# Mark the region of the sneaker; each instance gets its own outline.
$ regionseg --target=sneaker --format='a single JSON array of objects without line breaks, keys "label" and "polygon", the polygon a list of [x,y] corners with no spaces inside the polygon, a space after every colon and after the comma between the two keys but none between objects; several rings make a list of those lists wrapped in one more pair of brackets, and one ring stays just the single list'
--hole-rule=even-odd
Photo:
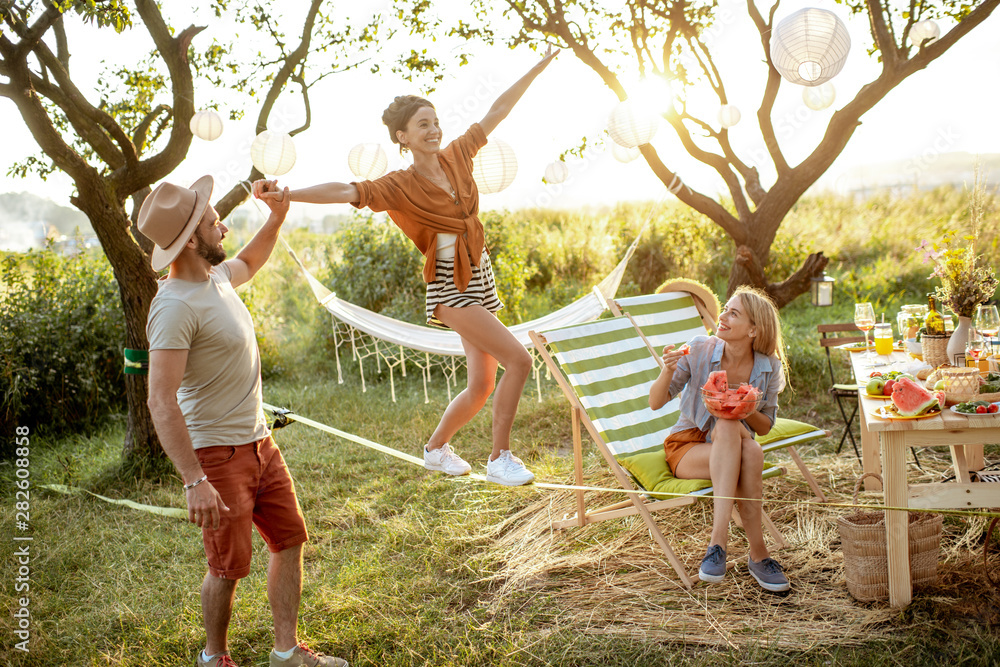
[{"label": "sneaker", "polygon": [[348,662],[342,659],[318,653],[307,647],[305,643],[300,642],[295,648],[291,657],[284,660],[276,656],[273,650],[270,654],[270,667],[348,667]]},{"label": "sneaker", "polygon": [[701,563],[699,570],[699,579],[704,582],[717,583],[723,581],[726,573],[726,552],[721,546],[716,544],[709,547],[706,554]]},{"label": "sneaker", "polygon": [[441,471],[454,476],[459,476],[467,474],[471,471],[471,466],[453,451],[447,443],[440,448],[433,450],[428,450],[426,446],[424,448],[424,467],[429,470]]},{"label": "sneaker", "polygon": [[790,586],[788,579],[782,572],[783,568],[778,562],[769,557],[758,563],[748,557],[748,568],[750,573],[765,590],[776,592],[781,592],[789,590]]},{"label": "sneaker", "polygon": [[531,483],[534,479],[534,474],[527,470],[522,461],[507,450],[502,450],[500,454],[495,460],[486,462],[486,480],[508,486],[517,486]]},{"label": "sneaker", "polygon": [[237,667],[236,663],[231,658],[228,652],[229,651],[217,654],[207,661],[202,659],[203,651],[198,651],[196,662],[196,667]]}]

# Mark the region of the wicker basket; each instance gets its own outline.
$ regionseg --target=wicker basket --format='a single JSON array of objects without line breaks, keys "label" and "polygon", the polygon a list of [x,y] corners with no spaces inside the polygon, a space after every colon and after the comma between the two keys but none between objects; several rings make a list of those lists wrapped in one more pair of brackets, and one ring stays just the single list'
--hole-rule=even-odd
[{"label": "wicker basket", "polygon": [[[859,510],[837,520],[844,554],[845,576],[849,593],[858,601],[870,601],[888,598],[887,544],[884,512],[874,512]],[[943,522],[942,516],[910,512],[909,516],[908,537],[911,584],[915,587],[932,584],[937,580],[937,566]],[[870,475],[881,481],[881,477],[874,473],[867,473],[859,478],[855,486],[853,504],[857,504],[861,482]]]},{"label": "wicker basket", "polygon": [[947,354],[947,347],[951,334],[947,333],[943,335],[937,335],[923,334],[921,340],[923,360],[933,368],[936,368],[942,365],[951,363]]}]

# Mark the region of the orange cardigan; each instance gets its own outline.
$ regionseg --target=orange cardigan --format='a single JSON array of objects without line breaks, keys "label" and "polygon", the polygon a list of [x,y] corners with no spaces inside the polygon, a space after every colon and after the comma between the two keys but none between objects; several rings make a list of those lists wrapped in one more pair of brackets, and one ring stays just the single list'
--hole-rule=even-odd
[{"label": "orange cardigan", "polygon": [[455,190],[456,199],[413,169],[397,170],[375,180],[352,183],[358,188],[360,199],[352,205],[378,212],[387,210],[390,217],[410,239],[425,257],[423,276],[425,282],[433,282],[435,275],[437,233],[457,234],[454,279],[458,291],[465,291],[471,277],[471,265],[479,266],[485,243],[483,224],[478,217],[479,196],[477,187],[472,175],[473,158],[487,142],[487,137],[477,122],[463,135],[454,140],[437,154],[438,159]]}]

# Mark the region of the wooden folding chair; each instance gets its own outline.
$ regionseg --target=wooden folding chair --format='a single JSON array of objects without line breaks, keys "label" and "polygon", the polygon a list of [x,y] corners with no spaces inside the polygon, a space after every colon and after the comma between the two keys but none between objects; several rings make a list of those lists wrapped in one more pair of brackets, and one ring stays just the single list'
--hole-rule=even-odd
[{"label": "wooden folding chair", "polygon": [[[584,491],[576,491],[577,509],[576,515],[553,523],[554,528],[582,526],[599,521],[639,514],[686,588],[691,588],[692,582],[650,512],[691,504],[697,497],[711,497],[710,480],[688,480],[674,478],[664,460],[663,441],[679,415],[679,399],[675,398],[660,410],[654,411],[648,405],[649,389],[659,373],[658,359],[627,317],[616,317],[578,325],[530,333],[534,345],[571,405],[576,484],[583,485],[581,424],[591,436],[619,484],[626,490],[645,489],[649,495],[630,494],[628,500],[587,512]],[[688,339],[705,331],[692,302],[687,300],[694,317],[686,321]],[[783,547],[788,545],[765,513],[762,520],[777,544]],[[765,478],[784,473],[782,468],[770,468],[763,473]]]},{"label": "wooden folding chair", "polygon": [[846,438],[850,440],[859,462],[861,457],[853,432],[853,424],[859,408],[858,386],[853,375],[849,378],[850,382],[839,382],[830,351],[833,347],[864,342],[865,338],[853,322],[845,323],[821,324],[816,327],[821,337],[819,343],[826,353],[830,384],[829,393],[833,398],[841,414],[845,427],[835,452],[840,453]]},{"label": "wooden folding chair", "polygon": [[[686,292],[663,292],[655,294],[617,299],[609,303],[609,307],[614,315],[625,313],[632,317],[641,333],[645,336],[658,358],[664,347],[671,344],[676,345],[686,342],[688,334],[684,328],[699,318],[705,330],[698,333],[714,332],[716,322],[704,300]],[[826,502],[826,497],[815,478],[798,453],[795,446],[829,437],[831,432],[800,421],[778,418],[768,434],[757,438],[765,454],[785,449],[797,466],[818,502]]]}]

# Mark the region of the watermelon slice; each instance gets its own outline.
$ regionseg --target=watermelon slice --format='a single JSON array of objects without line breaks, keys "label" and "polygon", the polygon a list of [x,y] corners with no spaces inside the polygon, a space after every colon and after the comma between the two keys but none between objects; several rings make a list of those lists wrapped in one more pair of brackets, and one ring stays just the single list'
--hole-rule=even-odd
[{"label": "watermelon slice", "polygon": [[728,379],[726,371],[723,370],[710,373],[704,389],[723,393],[728,391]]},{"label": "watermelon slice", "polygon": [[891,399],[898,413],[903,416],[917,416],[944,407],[938,395],[926,389],[909,378],[901,377],[895,383],[892,390]]}]

